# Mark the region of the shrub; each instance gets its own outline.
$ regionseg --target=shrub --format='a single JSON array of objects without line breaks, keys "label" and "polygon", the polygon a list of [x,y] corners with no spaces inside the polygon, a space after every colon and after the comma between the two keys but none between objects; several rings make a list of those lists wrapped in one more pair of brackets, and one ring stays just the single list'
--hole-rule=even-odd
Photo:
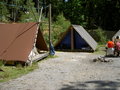
[{"label": "shrub", "polygon": [[105,44],[107,40],[107,36],[105,32],[105,31],[100,28],[96,29],[91,31],[90,29],[90,33],[95,40],[100,44]]},{"label": "shrub", "polygon": [[[66,31],[69,26],[70,26],[70,22],[64,18],[66,17],[63,16],[63,14],[61,14],[57,16],[57,18],[55,22],[52,22],[51,29],[51,40],[54,45],[60,38],[60,34],[61,34]],[[48,20],[46,17],[44,20],[45,23],[42,23],[40,27],[41,27],[45,40],[47,43],[48,45],[49,43],[49,27]]]},{"label": "shrub", "polygon": [[64,16],[62,15],[64,14],[61,14],[57,16],[57,21],[55,23],[54,21],[52,33],[52,40],[54,45],[55,43],[56,42],[61,38],[60,35],[67,30],[70,25],[71,25],[70,21],[66,20]]}]

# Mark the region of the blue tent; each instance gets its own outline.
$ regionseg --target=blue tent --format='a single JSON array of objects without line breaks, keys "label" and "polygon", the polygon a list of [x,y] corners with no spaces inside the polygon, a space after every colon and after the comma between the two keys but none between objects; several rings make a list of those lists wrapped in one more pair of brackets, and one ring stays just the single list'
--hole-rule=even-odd
[{"label": "blue tent", "polygon": [[89,51],[95,51],[97,45],[96,41],[92,38],[82,26],[77,25],[74,25],[70,26],[68,30],[64,33],[63,37],[56,43],[55,48],[57,50],[83,50],[86,51],[84,50]]}]

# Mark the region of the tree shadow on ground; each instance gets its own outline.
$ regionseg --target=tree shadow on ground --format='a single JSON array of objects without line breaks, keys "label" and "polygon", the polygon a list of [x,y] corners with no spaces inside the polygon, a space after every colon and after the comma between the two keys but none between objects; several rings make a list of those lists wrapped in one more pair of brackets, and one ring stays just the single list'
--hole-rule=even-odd
[{"label": "tree shadow on ground", "polygon": [[120,88],[120,82],[114,81],[106,81],[96,80],[98,81],[93,81],[79,82],[70,82],[69,85],[64,85],[62,89],[59,90],[119,90]]}]

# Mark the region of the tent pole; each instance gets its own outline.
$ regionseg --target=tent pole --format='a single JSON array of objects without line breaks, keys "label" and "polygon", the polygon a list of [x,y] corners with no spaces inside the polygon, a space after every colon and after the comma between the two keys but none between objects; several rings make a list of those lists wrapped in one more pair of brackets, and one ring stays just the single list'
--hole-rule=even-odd
[{"label": "tent pole", "polygon": [[49,4],[49,50],[50,52],[50,48],[51,36],[51,4]]}]

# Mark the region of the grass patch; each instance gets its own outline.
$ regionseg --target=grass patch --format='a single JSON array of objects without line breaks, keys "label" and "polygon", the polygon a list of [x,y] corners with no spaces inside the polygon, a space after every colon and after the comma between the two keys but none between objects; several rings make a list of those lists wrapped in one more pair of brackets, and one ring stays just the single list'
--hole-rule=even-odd
[{"label": "grass patch", "polygon": [[[96,41],[100,44],[105,44],[108,40],[107,34],[109,33],[105,32],[106,31],[100,28],[97,28],[99,29],[89,30],[90,35],[96,40],[94,41]],[[110,39],[110,38],[109,37],[109,39]]]},{"label": "grass patch", "polygon": [[100,43],[97,47],[96,52],[95,50],[94,54],[98,54],[105,55],[106,54],[105,49],[105,45],[101,44]]},{"label": "grass patch", "polygon": [[[22,67],[23,66],[18,64],[17,66],[4,66],[1,60],[0,62],[0,71],[1,69],[0,74],[0,82],[2,82],[9,81],[9,80],[17,78],[30,72],[33,71],[33,70],[38,68],[38,62],[32,64],[32,66]],[[48,57],[43,60],[42,61],[46,60],[50,58],[54,58],[59,57],[55,55],[53,56],[54,55],[49,55]]]},{"label": "grass patch", "polygon": [[50,55],[46,58],[44,59],[46,60],[52,58],[57,58],[59,56],[55,55]]},{"label": "grass patch", "polygon": [[0,68],[4,71],[0,71],[0,82],[4,82],[9,80],[14,79],[28,73],[32,71],[37,68],[38,68],[38,64],[37,63],[33,63],[32,66],[23,67],[21,66],[0,66]]}]

